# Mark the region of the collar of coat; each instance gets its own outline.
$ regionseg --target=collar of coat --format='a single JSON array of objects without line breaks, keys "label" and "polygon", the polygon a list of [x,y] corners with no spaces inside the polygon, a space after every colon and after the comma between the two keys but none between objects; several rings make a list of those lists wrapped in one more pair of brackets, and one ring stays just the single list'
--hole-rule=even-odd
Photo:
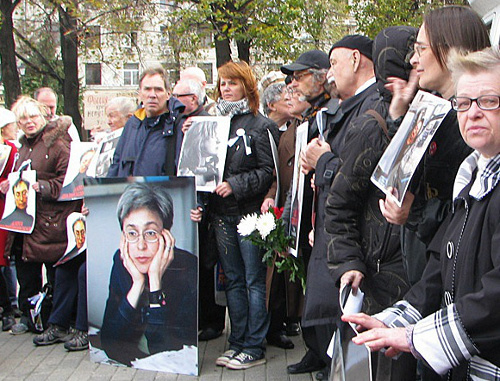
[{"label": "collar of coat", "polygon": [[42,139],[45,146],[48,148],[52,147],[55,142],[61,138],[68,141],[71,141],[71,138],[68,133],[68,130],[72,124],[72,117],[64,115],[63,116],[59,116],[49,121],[40,133],[32,139],[28,139],[25,135],[20,140],[21,145],[29,144],[40,139]]},{"label": "collar of coat", "polygon": [[[476,171],[478,168],[478,162],[480,159],[480,155],[478,151],[473,151],[462,163],[457,173],[454,184],[453,195],[453,199],[457,198],[462,190],[470,183],[472,182],[469,192],[470,196],[477,200],[481,200],[483,198],[494,189],[500,180],[500,154],[498,154],[492,158],[490,158],[485,166]],[[474,173],[476,173],[475,178],[473,178]]]}]

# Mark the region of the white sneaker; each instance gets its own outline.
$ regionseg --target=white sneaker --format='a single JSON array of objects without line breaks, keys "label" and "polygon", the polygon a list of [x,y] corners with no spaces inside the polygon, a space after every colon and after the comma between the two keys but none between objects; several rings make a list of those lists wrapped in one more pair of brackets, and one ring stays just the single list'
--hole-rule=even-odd
[{"label": "white sneaker", "polygon": [[241,352],[237,351],[231,349],[226,351],[223,354],[217,358],[215,362],[217,366],[226,366],[227,363],[237,355]]}]

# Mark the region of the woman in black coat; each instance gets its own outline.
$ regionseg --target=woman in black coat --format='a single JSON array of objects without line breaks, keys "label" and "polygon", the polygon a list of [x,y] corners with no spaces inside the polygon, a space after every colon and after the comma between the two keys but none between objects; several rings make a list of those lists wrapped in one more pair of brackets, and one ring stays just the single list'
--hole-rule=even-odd
[{"label": "woman in black coat", "polygon": [[453,208],[446,222],[441,226],[429,248],[430,258],[422,278],[409,292],[402,301],[372,317],[362,314],[344,316],[343,319],[369,330],[353,339],[354,343],[367,345],[370,350],[387,349],[386,356],[393,356],[401,352],[410,352],[447,380],[486,380],[497,379],[500,372],[500,310],[497,306],[500,294],[500,189],[498,185],[500,178],[500,52],[489,49],[464,56],[455,55],[449,62],[455,85],[455,95],[452,99],[452,105],[457,114],[461,134],[466,143],[474,150],[461,165],[454,183],[453,196]]}]

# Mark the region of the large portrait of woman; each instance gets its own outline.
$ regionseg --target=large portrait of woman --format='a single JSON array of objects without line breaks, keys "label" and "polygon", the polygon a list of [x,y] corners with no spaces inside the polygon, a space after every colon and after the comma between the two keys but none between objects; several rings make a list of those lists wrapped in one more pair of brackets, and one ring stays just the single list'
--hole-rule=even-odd
[{"label": "large portrait of woman", "polygon": [[93,361],[121,364],[142,369],[197,375],[198,371],[197,336],[197,275],[198,269],[196,225],[189,218],[189,210],[195,207],[194,178],[155,178],[103,179],[89,180],[90,185],[85,186],[85,200],[90,211],[87,222],[88,248],[88,297],[91,355]]}]

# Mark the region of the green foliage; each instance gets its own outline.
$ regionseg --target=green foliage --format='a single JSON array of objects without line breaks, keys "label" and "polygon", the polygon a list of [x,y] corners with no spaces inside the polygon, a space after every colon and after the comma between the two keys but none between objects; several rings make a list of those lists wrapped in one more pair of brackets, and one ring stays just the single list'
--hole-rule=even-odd
[{"label": "green foliage", "polygon": [[366,0],[366,1],[353,2],[353,4],[347,8],[352,13],[357,24],[357,30],[361,33],[373,38],[385,27],[397,25],[408,25],[418,27],[422,24],[423,15],[431,9],[453,4],[463,5],[468,4],[467,0],[435,0],[431,1],[423,0]]}]

